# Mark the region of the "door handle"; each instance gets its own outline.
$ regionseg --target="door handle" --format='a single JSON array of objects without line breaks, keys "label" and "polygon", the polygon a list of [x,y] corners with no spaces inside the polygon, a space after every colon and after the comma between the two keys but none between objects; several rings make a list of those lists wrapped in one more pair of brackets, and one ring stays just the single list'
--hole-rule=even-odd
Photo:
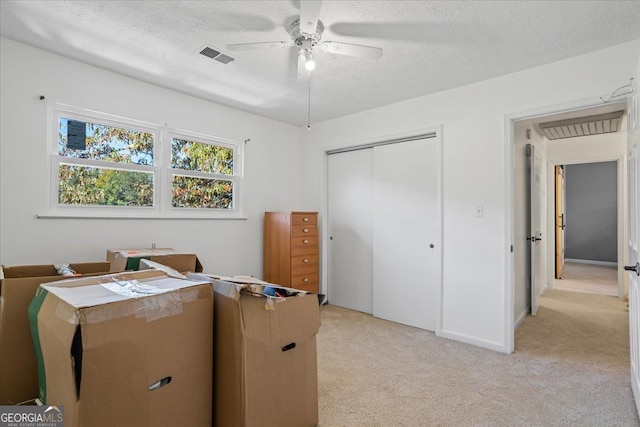
[{"label": "door handle", "polygon": [[531,237],[527,237],[526,240],[533,242],[542,241],[542,239],[541,237],[533,236]]},{"label": "door handle", "polygon": [[636,275],[640,276],[640,262],[637,262],[636,265],[628,266],[624,266],[624,270],[627,271],[633,271],[637,274]]}]

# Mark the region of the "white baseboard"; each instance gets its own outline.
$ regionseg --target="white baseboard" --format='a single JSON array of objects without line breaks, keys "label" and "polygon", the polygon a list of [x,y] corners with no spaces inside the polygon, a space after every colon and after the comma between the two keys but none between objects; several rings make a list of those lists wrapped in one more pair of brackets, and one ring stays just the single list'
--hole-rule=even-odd
[{"label": "white baseboard", "polygon": [[514,331],[516,331],[520,325],[524,320],[527,316],[530,311],[530,306],[528,306],[518,317],[515,322]]},{"label": "white baseboard", "polygon": [[608,266],[618,266],[617,262],[611,262],[592,260],[575,259],[565,258],[565,262],[571,262],[585,264],[597,265]]},{"label": "white baseboard", "polygon": [[475,338],[467,335],[461,334],[455,332],[449,331],[443,329],[439,332],[441,337],[457,341],[476,346],[499,352],[506,353],[510,353],[509,349],[506,349],[505,345],[499,343]]}]

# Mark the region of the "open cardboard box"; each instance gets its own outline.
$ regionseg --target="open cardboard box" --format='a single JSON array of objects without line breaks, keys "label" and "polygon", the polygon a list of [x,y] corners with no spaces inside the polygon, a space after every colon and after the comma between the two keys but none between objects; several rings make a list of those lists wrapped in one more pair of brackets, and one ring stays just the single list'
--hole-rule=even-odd
[{"label": "open cardboard box", "polygon": [[[25,266],[0,266],[0,405],[13,405],[36,398],[38,394],[37,367],[27,312],[28,307],[40,284],[60,280],[65,278],[59,275],[54,265],[29,265]],[[105,262],[70,264],[70,268],[80,275],[103,274],[110,272],[110,264]]]},{"label": "open cardboard box", "polygon": [[211,424],[212,408],[213,291],[210,283],[173,278],[158,269],[42,284],[28,309],[39,366],[39,398],[45,405],[63,405],[66,427],[161,426],[205,426]]},{"label": "open cardboard box", "polygon": [[[295,289],[285,288],[248,277],[233,277],[222,280],[217,276],[190,274],[190,278],[211,280],[215,290],[214,351],[214,427],[286,427],[316,426],[318,422],[318,394],[316,337],[320,324],[319,306],[317,295]],[[270,297],[263,294],[265,288],[274,288],[298,294],[286,298]]]},{"label": "open cardboard box", "polygon": [[111,264],[112,271],[139,270],[140,259],[148,259],[157,263],[168,266],[180,272],[203,272],[203,267],[196,255],[191,253],[182,253],[170,248],[152,248],[148,249],[111,249],[107,250],[107,259]]}]

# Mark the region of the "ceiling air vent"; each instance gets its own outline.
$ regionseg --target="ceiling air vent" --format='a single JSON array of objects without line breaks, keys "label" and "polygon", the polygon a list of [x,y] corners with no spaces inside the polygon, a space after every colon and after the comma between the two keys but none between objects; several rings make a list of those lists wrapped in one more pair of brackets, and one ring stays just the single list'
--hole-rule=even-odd
[{"label": "ceiling air vent", "polygon": [[548,139],[551,140],[575,137],[617,132],[621,126],[621,120],[624,110],[608,113],[588,116],[542,123],[538,125]]},{"label": "ceiling air vent", "polygon": [[202,55],[215,60],[224,64],[227,64],[235,60],[235,58],[228,56],[213,48],[208,46],[205,46],[198,51]]},{"label": "ceiling air vent", "polygon": [[233,58],[224,54],[221,54],[214,58],[214,59],[224,64],[227,64],[235,60],[235,58]]}]

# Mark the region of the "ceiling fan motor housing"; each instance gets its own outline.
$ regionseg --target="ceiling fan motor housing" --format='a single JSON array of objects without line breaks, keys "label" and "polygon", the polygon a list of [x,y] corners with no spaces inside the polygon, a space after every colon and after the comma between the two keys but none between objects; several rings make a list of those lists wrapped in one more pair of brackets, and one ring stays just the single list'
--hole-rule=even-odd
[{"label": "ceiling fan motor housing", "polygon": [[297,19],[290,24],[288,31],[291,38],[296,45],[303,49],[310,49],[316,45],[320,41],[322,34],[324,30],[324,25],[319,19],[318,21],[315,33],[313,34],[307,34],[300,31],[299,19]]}]

